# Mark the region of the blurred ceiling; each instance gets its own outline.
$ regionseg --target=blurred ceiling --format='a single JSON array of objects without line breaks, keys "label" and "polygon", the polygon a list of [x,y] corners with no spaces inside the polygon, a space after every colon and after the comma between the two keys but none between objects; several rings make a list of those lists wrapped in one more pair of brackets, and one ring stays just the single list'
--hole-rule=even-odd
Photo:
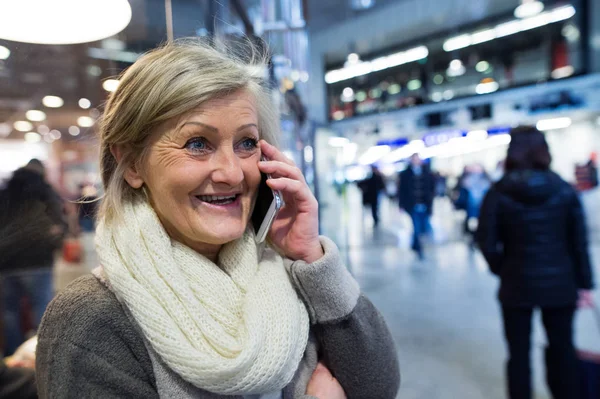
[{"label": "blurred ceiling", "polygon": [[[389,5],[410,0],[316,0],[307,0],[307,13],[308,29],[311,31],[319,31],[353,18],[374,12]],[[362,4],[367,4],[372,3],[371,7],[362,9],[353,7],[353,4]]]}]

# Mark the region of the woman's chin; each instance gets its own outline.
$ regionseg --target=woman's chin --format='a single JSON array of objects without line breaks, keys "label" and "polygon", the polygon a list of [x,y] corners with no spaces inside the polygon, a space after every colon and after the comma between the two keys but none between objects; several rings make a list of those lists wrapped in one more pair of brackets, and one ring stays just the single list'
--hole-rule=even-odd
[{"label": "woman's chin", "polygon": [[[245,226],[241,226],[236,228],[232,228],[233,226],[216,226],[208,235],[205,239],[206,242],[210,244],[223,245],[236,240],[240,238],[244,235],[245,230]],[[220,227],[225,227],[222,229],[218,228]]]}]

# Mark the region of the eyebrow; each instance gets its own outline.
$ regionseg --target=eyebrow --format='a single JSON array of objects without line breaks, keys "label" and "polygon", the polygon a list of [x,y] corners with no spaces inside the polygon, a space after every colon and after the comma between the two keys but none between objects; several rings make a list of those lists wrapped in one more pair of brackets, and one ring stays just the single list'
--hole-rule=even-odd
[{"label": "eyebrow", "polygon": [[[216,127],[199,122],[195,121],[190,121],[185,123],[180,127],[182,128],[188,124],[197,125],[202,127],[215,133],[218,133],[219,131]],[[236,129],[236,132],[239,132],[245,129],[251,127],[255,127],[258,131],[258,125],[254,123],[250,123],[241,126]]]}]

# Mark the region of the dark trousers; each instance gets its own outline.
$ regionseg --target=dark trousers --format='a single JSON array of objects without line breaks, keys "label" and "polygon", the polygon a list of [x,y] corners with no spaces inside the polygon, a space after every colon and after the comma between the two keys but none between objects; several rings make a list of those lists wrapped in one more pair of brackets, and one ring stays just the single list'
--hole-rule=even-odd
[{"label": "dark trousers", "polygon": [[5,355],[11,355],[24,341],[26,337],[22,329],[21,322],[23,318],[21,302],[24,296],[29,299],[33,314],[32,327],[37,329],[48,304],[53,299],[52,270],[49,266],[48,268],[24,271],[3,276],[1,285],[2,291],[2,297],[5,347],[4,352]]},{"label": "dark trousers", "polygon": [[380,200],[376,199],[369,203],[369,207],[370,206],[374,224],[376,227],[379,223],[379,201]]},{"label": "dark trousers", "polygon": [[418,209],[417,207],[411,212],[411,216],[413,224],[413,230],[412,249],[420,255],[418,256],[422,256],[423,252],[421,242],[421,236],[429,232],[429,215],[426,209]]},{"label": "dark trousers", "polygon": [[[576,306],[541,308],[543,322],[548,340],[548,346],[546,350],[546,380],[554,399],[574,399],[579,398],[579,384],[578,363],[573,342],[573,320]],[[530,354],[531,344],[531,331],[533,308],[525,308],[502,306],[505,332],[509,355],[507,366],[508,394],[510,399],[532,399]]]}]

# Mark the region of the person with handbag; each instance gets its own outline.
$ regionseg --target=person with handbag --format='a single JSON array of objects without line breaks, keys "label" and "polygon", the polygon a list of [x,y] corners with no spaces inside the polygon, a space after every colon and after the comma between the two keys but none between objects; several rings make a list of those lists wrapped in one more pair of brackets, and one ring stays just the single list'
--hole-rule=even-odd
[{"label": "person with handbag", "polygon": [[[236,398],[240,399],[295,398],[331,399],[360,398],[395,399],[401,379],[395,345],[383,317],[363,294],[343,263],[335,243],[319,235],[318,204],[300,170],[276,146],[279,122],[265,78],[266,64],[250,63],[199,39],[171,41],[141,57],[121,75],[118,89],[110,95],[99,130],[104,194],[98,217],[96,245],[101,265],[90,276],[82,277],[61,292],[49,306],[39,331],[36,366],[40,398],[84,397],[121,398]],[[251,220],[257,201],[273,200],[272,189],[281,193],[284,204],[272,224],[267,242],[258,241]],[[264,173],[267,189],[258,190]],[[270,192],[270,200],[259,193]]]},{"label": "person with handbag", "polygon": [[547,383],[554,399],[579,399],[579,385],[578,362],[573,341],[573,320],[578,301],[590,303],[593,284],[588,247],[584,212],[576,191],[550,169],[551,158],[545,136],[534,127],[524,126],[512,130],[505,166],[505,175],[488,192],[483,203],[476,239],[492,273],[500,277],[499,299],[502,307],[505,334],[509,355],[507,366],[508,394],[511,399],[530,399],[532,395],[530,362],[532,315],[535,309],[540,309],[548,341],[546,353]]}]

